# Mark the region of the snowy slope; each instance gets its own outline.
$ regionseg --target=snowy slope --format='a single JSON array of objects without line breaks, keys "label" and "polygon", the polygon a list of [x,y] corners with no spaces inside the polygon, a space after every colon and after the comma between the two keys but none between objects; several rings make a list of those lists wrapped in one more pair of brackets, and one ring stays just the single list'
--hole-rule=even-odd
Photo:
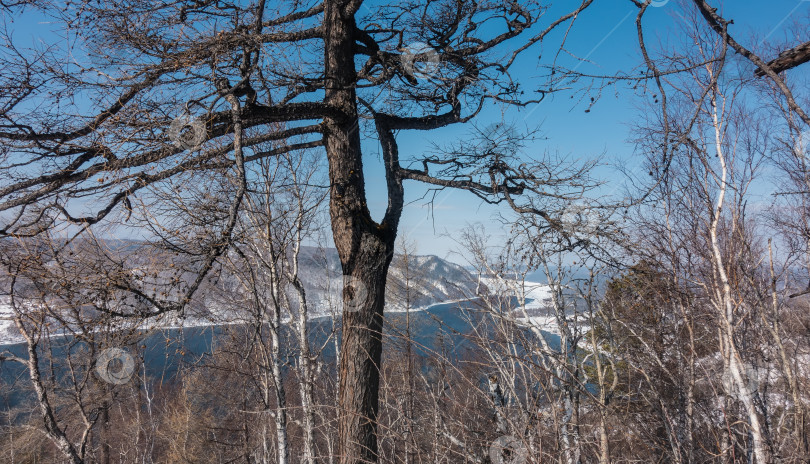
[{"label": "snowy slope", "polygon": [[517,305],[514,311],[514,316],[517,321],[527,326],[532,326],[541,330],[556,334],[559,333],[557,322],[549,308],[551,304],[551,295],[549,287],[545,284],[519,279],[511,279],[495,277],[486,277],[481,280],[488,288],[491,293],[499,295],[516,297]]},{"label": "snowy slope", "polygon": [[12,319],[13,313],[12,307],[5,302],[0,303],[0,343],[16,343],[21,342],[24,340],[17,329]]},{"label": "snowy slope", "polygon": [[[407,261],[396,254],[392,260],[388,279],[386,312],[401,311],[408,307],[414,310],[445,302],[472,298],[476,296],[478,291],[486,291],[471,274],[461,266],[434,256],[412,256]],[[169,313],[139,322],[131,321],[142,329],[189,327],[244,323],[254,318],[240,303],[238,284],[234,279],[224,275],[214,287],[201,290],[186,310],[182,318],[177,313]],[[344,280],[336,250],[306,247],[301,251],[299,275],[305,287],[311,317],[327,316],[341,313]],[[10,306],[0,300],[0,344],[17,343],[23,341],[10,317],[14,314]],[[296,301],[292,289],[288,289],[292,302]],[[285,314],[284,320],[288,320],[290,316]]]},{"label": "snowy slope", "polygon": [[[442,259],[436,256],[412,256],[407,260],[396,254],[392,260],[387,280],[386,299],[386,311],[402,311],[407,306],[413,309],[420,308],[443,302],[472,298],[477,295],[478,282],[470,273],[461,266]],[[306,288],[309,300],[313,303],[313,312],[320,315],[334,314],[342,301],[343,276],[336,250],[328,249],[306,248],[302,251],[301,262],[301,278]]]}]

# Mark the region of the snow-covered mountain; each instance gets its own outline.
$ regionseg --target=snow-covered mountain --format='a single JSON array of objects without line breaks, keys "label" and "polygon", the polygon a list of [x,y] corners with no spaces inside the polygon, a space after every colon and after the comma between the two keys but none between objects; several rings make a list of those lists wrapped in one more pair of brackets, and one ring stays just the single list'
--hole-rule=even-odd
[{"label": "snow-covered mountain", "polygon": [[[386,298],[386,312],[402,311],[406,308],[421,309],[444,302],[473,298],[486,291],[486,287],[478,282],[475,276],[461,266],[434,256],[403,256],[395,255],[390,266]],[[144,329],[217,325],[243,322],[254,319],[240,303],[238,279],[223,274],[217,284],[203,288],[189,307],[181,320],[176,313],[166,314],[140,322],[134,322]],[[337,314],[341,312],[344,279],[336,250],[312,247],[305,247],[301,250],[299,275],[305,287],[311,317],[327,316]],[[17,343],[23,341],[12,320],[13,311],[6,301],[0,301],[0,344]],[[137,256],[139,252],[137,242],[126,242],[126,251]],[[163,271],[158,269],[151,271],[161,275]]]},{"label": "snow-covered mountain", "polygon": [[[386,311],[404,310],[408,305],[411,309],[422,308],[439,303],[474,297],[486,289],[480,286],[476,277],[461,266],[433,255],[424,256],[412,255],[406,258],[400,255],[395,255],[392,260],[387,280],[386,301]],[[341,300],[343,281],[339,259],[336,250],[308,247],[302,250],[300,262],[301,266],[300,274],[312,303],[314,312],[321,315],[332,314],[332,310]]]}]

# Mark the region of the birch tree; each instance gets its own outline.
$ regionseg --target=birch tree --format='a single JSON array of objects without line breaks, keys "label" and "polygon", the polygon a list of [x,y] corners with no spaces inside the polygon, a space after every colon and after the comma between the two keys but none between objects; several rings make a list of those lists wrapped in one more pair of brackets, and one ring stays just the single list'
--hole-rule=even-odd
[{"label": "birch tree", "polygon": [[[509,77],[514,65],[556,30],[568,28],[593,2],[582,0],[554,19],[546,16],[544,6],[533,3],[430,3],[422,5],[391,3],[368,8],[360,1],[270,4],[262,0],[248,3],[217,2],[160,4],[79,2],[66,8],[46,2],[5,4],[12,15],[26,8],[72,37],[68,45],[46,35],[43,49],[32,49],[7,36],[4,41],[2,118],[3,163],[0,208],[5,213],[2,234],[19,237],[65,227],[74,233],[119,222],[158,235],[194,257],[195,279],[174,298],[149,298],[150,315],[182,311],[231,244],[239,210],[244,206],[247,166],[260,160],[298,149],[319,149],[328,163],[330,224],[345,276],[367,290],[363,303],[344,308],[339,395],[339,451],[341,462],[375,462],[382,318],[385,283],[403,206],[406,179],[435,187],[467,190],[492,203],[508,202],[512,208],[553,221],[556,212],[543,206],[548,186],[565,180],[548,177],[547,159],[527,164],[515,163],[512,155],[489,150],[453,159],[454,153],[400,154],[397,136],[400,131],[428,131],[469,122],[491,104],[531,105],[544,96]],[[234,188],[225,216],[208,217],[206,227],[197,227],[194,246],[180,245],[191,221],[174,221],[201,212],[178,210],[172,198],[189,198],[175,187],[212,176],[230,180]],[[377,137],[383,158],[389,206],[380,220],[373,219],[367,206],[362,137]],[[285,146],[262,151],[261,142],[287,140]]]}]

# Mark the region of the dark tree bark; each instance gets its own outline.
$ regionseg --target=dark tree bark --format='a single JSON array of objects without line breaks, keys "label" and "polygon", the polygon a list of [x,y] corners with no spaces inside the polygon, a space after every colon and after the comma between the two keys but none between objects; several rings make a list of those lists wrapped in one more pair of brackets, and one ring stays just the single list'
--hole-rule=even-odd
[{"label": "dark tree bark", "polygon": [[[766,63],[769,68],[777,74],[796,67],[809,61],[810,61],[810,40],[793,48],[781,52],[777,58]],[[761,77],[765,76],[767,72],[762,69],[758,69],[754,72],[756,76]]]},{"label": "dark tree bark", "polygon": [[360,2],[343,1],[326,3],[324,13],[325,45],[325,104],[336,109],[337,116],[324,119],[324,141],[329,162],[330,194],[330,211],[334,242],[339,254],[344,274],[366,289],[344,288],[344,298],[351,298],[352,306],[344,308],[339,391],[339,453],[341,463],[377,462],[376,426],[378,410],[384,295],[387,272],[392,258],[397,226],[402,207],[402,190],[388,192],[394,205],[386,216],[387,223],[377,224],[371,218],[366,201],[355,87],[356,75],[354,64],[354,31],[356,27],[353,14]]},{"label": "dark tree bark", "polygon": [[[73,224],[80,232],[119,223],[151,230],[164,247],[190,257],[181,282],[161,293],[147,291],[121,263],[104,263],[93,280],[107,302],[99,309],[114,318],[141,318],[182,311],[205,287],[206,278],[241,231],[238,224],[251,163],[296,150],[324,150],[328,164],[331,228],[346,280],[338,399],[340,463],[377,462],[378,456],[376,434],[385,284],[403,205],[405,179],[435,188],[465,189],[489,203],[505,203],[522,215],[536,215],[548,230],[560,230],[559,215],[588,188],[587,169],[547,160],[531,161],[519,157],[520,133],[510,137],[478,131],[480,141],[458,140],[443,152],[411,154],[401,165],[396,136],[402,130],[430,131],[470,121],[488,104],[524,106],[542,101],[544,83],[524,86],[509,74],[517,58],[557,28],[567,28],[593,1],[581,0],[567,13],[541,26],[547,18],[545,7],[532,2],[472,3],[447,0],[415,5],[392,2],[359,12],[362,0],[328,0],[315,4],[271,4],[258,0],[254,3],[206,2],[160,4],[87,2],[65,14],[59,5],[41,4],[42,12],[65,24],[87,42],[95,59],[83,68],[62,66],[59,53],[41,58],[17,51],[10,37],[0,81],[7,91],[0,101],[0,162],[0,213],[5,214],[0,236],[35,237],[51,229]],[[371,121],[381,146],[389,204],[381,222],[373,220],[367,206],[361,142],[361,121]],[[203,108],[204,115],[190,124],[192,135],[166,130],[178,107]],[[75,113],[39,102],[55,94],[66,100],[91,96]],[[438,56],[436,76],[414,73],[418,65]],[[200,185],[201,177],[228,190],[214,199]],[[431,50],[409,50],[408,41],[418,41]]]}]

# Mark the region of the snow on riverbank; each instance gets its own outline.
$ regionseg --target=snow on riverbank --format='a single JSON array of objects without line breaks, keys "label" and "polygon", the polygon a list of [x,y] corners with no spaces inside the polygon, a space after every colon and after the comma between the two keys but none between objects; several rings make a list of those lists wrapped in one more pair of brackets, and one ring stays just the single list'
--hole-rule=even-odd
[{"label": "snow on riverbank", "polygon": [[[469,296],[444,300],[437,300],[411,308],[410,312],[422,312],[436,306],[460,303],[477,298],[486,294],[507,297],[515,297],[520,305],[513,314],[517,322],[527,326],[531,325],[547,332],[558,333],[556,319],[549,314],[550,294],[548,286],[542,283],[495,278],[481,278],[479,286],[469,285],[474,289]],[[141,330],[193,328],[222,325],[242,324],[254,321],[249,315],[225,310],[216,303],[210,302],[203,315],[188,313],[184,317],[174,314],[165,314],[139,321],[132,321]],[[9,304],[0,302],[0,345],[21,343],[25,340],[19,333],[12,319],[13,311]],[[334,301],[317,301],[309,319],[314,320],[332,317],[332,312],[327,309],[338,303]],[[400,314],[406,312],[406,307],[395,302],[388,302],[385,310],[385,314]],[[282,322],[286,324],[290,322],[290,314],[285,314]]]},{"label": "snow on riverbank", "polygon": [[14,315],[12,307],[8,304],[4,303],[0,303],[0,344],[5,344],[20,343],[24,341],[24,339],[19,333],[13,320],[13,315]]},{"label": "snow on riverbank", "polygon": [[509,279],[497,277],[486,277],[481,279],[482,283],[487,286],[490,294],[516,297],[517,305],[514,311],[515,319],[521,324],[538,328],[556,335],[559,331],[556,319],[549,309],[551,302],[551,292],[548,285],[536,282],[516,279]]}]

